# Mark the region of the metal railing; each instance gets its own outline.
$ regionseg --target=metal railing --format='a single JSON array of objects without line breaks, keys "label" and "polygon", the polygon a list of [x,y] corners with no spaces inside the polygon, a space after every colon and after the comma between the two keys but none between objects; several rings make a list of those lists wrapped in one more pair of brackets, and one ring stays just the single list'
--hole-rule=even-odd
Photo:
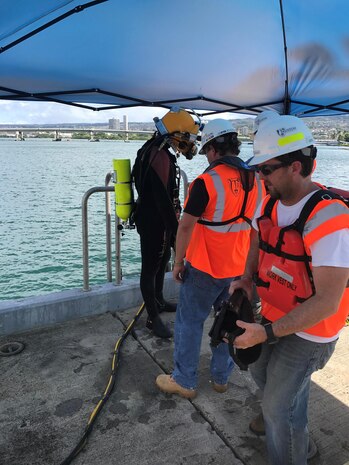
[{"label": "metal railing", "polygon": [[[113,172],[109,172],[105,178],[105,186],[97,186],[89,189],[82,197],[82,234],[83,268],[83,291],[90,291],[89,282],[89,258],[88,235],[88,201],[91,195],[98,192],[104,192],[105,194],[106,237],[106,250],[107,272],[107,281],[112,283],[112,246],[111,217],[110,192],[114,192],[114,186],[108,186],[113,177]],[[122,228],[119,217],[114,212],[115,220],[115,284],[119,285],[122,279],[121,264],[120,232]],[[183,181],[183,185],[184,199],[187,195],[188,187],[188,179],[186,173],[182,170],[180,170],[180,174]]]}]

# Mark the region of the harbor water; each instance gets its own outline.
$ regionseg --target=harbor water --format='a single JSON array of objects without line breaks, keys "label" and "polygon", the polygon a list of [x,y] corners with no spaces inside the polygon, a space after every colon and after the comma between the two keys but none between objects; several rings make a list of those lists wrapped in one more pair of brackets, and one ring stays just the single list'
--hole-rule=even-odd
[{"label": "harbor water", "polygon": [[[71,140],[55,142],[49,139],[27,139],[21,142],[10,139],[0,139],[0,180],[1,184],[0,205],[0,300],[18,299],[62,290],[82,287],[82,244],[81,201],[85,192],[92,187],[104,185],[106,174],[112,171],[112,158],[131,158],[131,164],[144,141],[102,141],[94,144],[86,140]],[[91,195],[88,204],[90,285],[106,283],[105,206],[105,198],[103,192]],[[318,150],[317,167],[313,179],[326,185],[349,189],[349,150],[340,147],[320,146]],[[139,237],[135,230],[125,230],[121,238],[121,256],[123,277],[135,277],[140,271]],[[207,162],[205,157],[199,155],[189,162],[183,157],[179,157],[179,166],[186,172],[189,182],[205,169]],[[252,145],[242,144],[241,157],[246,159],[252,156]]]}]

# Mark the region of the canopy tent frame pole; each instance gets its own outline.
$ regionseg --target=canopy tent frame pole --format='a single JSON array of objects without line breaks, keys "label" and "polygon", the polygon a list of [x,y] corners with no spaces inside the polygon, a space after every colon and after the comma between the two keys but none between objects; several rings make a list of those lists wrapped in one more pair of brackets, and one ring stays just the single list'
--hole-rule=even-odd
[{"label": "canopy tent frame pole", "polygon": [[285,29],[284,12],[283,7],[282,0],[279,0],[280,12],[283,38],[284,50],[285,72],[285,92],[283,104],[284,108],[284,114],[288,114],[290,113],[291,103],[289,96],[289,80],[288,63],[287,48],[286,33]]},{"label": "canopy tent frame pole", "polygon": [[302,105],[306,105],[314,108],[307,110],[301,112],[301,115],[303,115],[323,110],[333,109],[331,110],[337,111],[341,113],[349,113],[349,109],[338,108],[338,105],[341,105],[349,102],[349,99],[345,99],[347,100],[344,100],[327,105],[323,105],[315,104],[310,103],[296,100],[291,103]]},{"label": "canopy tent frame pole", "polygon": [[[168,100],[148,101],[98,89],[83,89],[42,93],[32,93],[6,87],[0,86],[0,91],[6,92],[10,95],[1,95],[0,100],[35,100],[52,102],[94,111],[99,111],[116,109],[135,108],[140,106],[149,107],[160,107],[168,109],[174,104],[186,102],[205,101],[229,107],[221,110],[203,112],[199,110],[197,113],[200,117],[210,116],[223,113],[251,111],[257,114],[261,112],[263,107],[279,104],[283,104],[284,108],[285,114],[290,114],[291,104],[305,105],[311,107],[309,110],[305,110],[299,113],[299,117],[319,111],[329,109],[341,113],[349,113],[349,109],[338,108],[338,106],[349,102],[349,99],[334,102],[328,105],[323,105],[297,100],[293,100],[288,97],[288,81],[286,78],[285,85],[285,97],[281,100],[277,100],[260,103],[248,106],[243,106],[202,96],[191,97],[187,98]],[[78,103],[63,100],[52,97],[55,95],[86,94],[89,93],[97,93],[132,101],[133,103],[122,105],[111,105],[99,107],[94,107]]]},{"label": "canopy tent frame pole", "polygon": [[0,48],[0,54],[12,48],[22,42],[35,35],[57,23],[76,13],[79,13],[87,8],[89,8],[101,3],[108,1],[109,0],[94,0],[90,2],[76,7],[63,14],[28,33],[16,40]]},{"label": "canopy tent frame pole", "polygon": [[5,96],[0,96],[0,100],[29,100],[35,99],[41,101],[47,101],[62,104],[68,105],[84,109],[93,110],[96,108],[85,105],[72,102],[66,102],[61,100],[46,96],[38,97],[37,98],[35,94],[27,92],[15,90],[0,86],[0,91],[9,92],[16,94],[16,95],[12,97],[7,95]]},{"label": "canopy tent frame pole", "polygon": [[[222,110],[203,113],[197,113],[201,116],[203,116],[237,111],[248,110],[258,113],[262,111],[255,108],[257,106],[265,106],[280,103],[283,101],[273,101],[251,106],[243,106],[231,103],[213,99],[201,96],[182,99],[177,99],[162,101],[148,101],[100,90],[101,89],[85,89],[44,93],[33,93],[0,86],[0,91],[8,92],[11,95],[4,95],[0,96],[0,100],[18,100],[27,98],[30,99],[36,99],[40,101],[51,101],[57,103],[74,106],[95,111],[99,111],[115,109],[132,108],[140,106],[169,108],[172,105],[165,105],[165,103],[172,104],[180,103],[189,101],[193,102],[199,100],[228,106],[229,108]],[[135,101],[136,103],[125,105],[112,105],[100,107],[93,107],[86,105],[65,101],[51,97],[53,95],[63,95],[76,94],[93,93],[91,92],[104,94],[117,97]]]},{"label": "canopy tent frame pole", "polygon": [[[256,106],[263,107],[269,106],[271,105],[283,103],[283,100],[279,100],[275,101],[265,102],[255,105],[241,107],[241,110],[245,110],[252,111],[256,112],[258,114],[262,112],[264,110],[255,108]],[[198,112],[199,116],[208,116],[218,114],[224,112],[235,112],[234,108],[229,108],[224,110],[210,111],[203,114]]]}]

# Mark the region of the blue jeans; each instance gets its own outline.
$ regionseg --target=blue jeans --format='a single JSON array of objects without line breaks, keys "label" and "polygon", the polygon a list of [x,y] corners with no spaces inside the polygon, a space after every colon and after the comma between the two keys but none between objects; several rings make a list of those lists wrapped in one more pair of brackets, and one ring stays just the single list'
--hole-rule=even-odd
[{"label": "blue jeans", "polygon": [[263,393],[262,402],[262,407],[266,433],[266,440],[270,465],[307,465],[308,437],[308,423],[307,412],[311,374],[316,371],[323,368],[333,353],[337,341],[329,343],[315,343],[301,338],[295,335],[290,335],[279,339],[278,343],[274,345],[263,344],[262,353],[258,361],[250,366],[251,373],[256,383]]},{"label": "blue jeans", "polygon": [[[172,375],[173,379],[184,388],[195,389],[198,383],[198,369],[203,327],[205,321],[209,315],[213,305],[218,306],[221,301],[229,297],[228,289],[233,278],[216,279],[208,274],[198,270],[187,263],[182,283],[180,287],[180,294],[176,312],[175,331],[174,368]],[[233,361],[229,354],[228,344],[222,343],[215,348],[211,348],[212,356],[210,370],[213,381],[219,384],[226,384],[234,366]]]}]

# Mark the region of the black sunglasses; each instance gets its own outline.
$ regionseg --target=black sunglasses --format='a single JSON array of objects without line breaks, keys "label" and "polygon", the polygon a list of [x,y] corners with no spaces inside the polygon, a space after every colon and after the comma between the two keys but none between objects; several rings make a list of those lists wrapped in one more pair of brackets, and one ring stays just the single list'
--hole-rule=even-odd
[{"label": "black sunglasses", "polygon": [[282,167],[285,167],[290,165],[290,163],[288,162],[282,162],[284,163],[274,164],[266,164],[256,167],[255,171],[257,172],[261,172],[264,176],[267,176],[271,174],[276,170]]}]

